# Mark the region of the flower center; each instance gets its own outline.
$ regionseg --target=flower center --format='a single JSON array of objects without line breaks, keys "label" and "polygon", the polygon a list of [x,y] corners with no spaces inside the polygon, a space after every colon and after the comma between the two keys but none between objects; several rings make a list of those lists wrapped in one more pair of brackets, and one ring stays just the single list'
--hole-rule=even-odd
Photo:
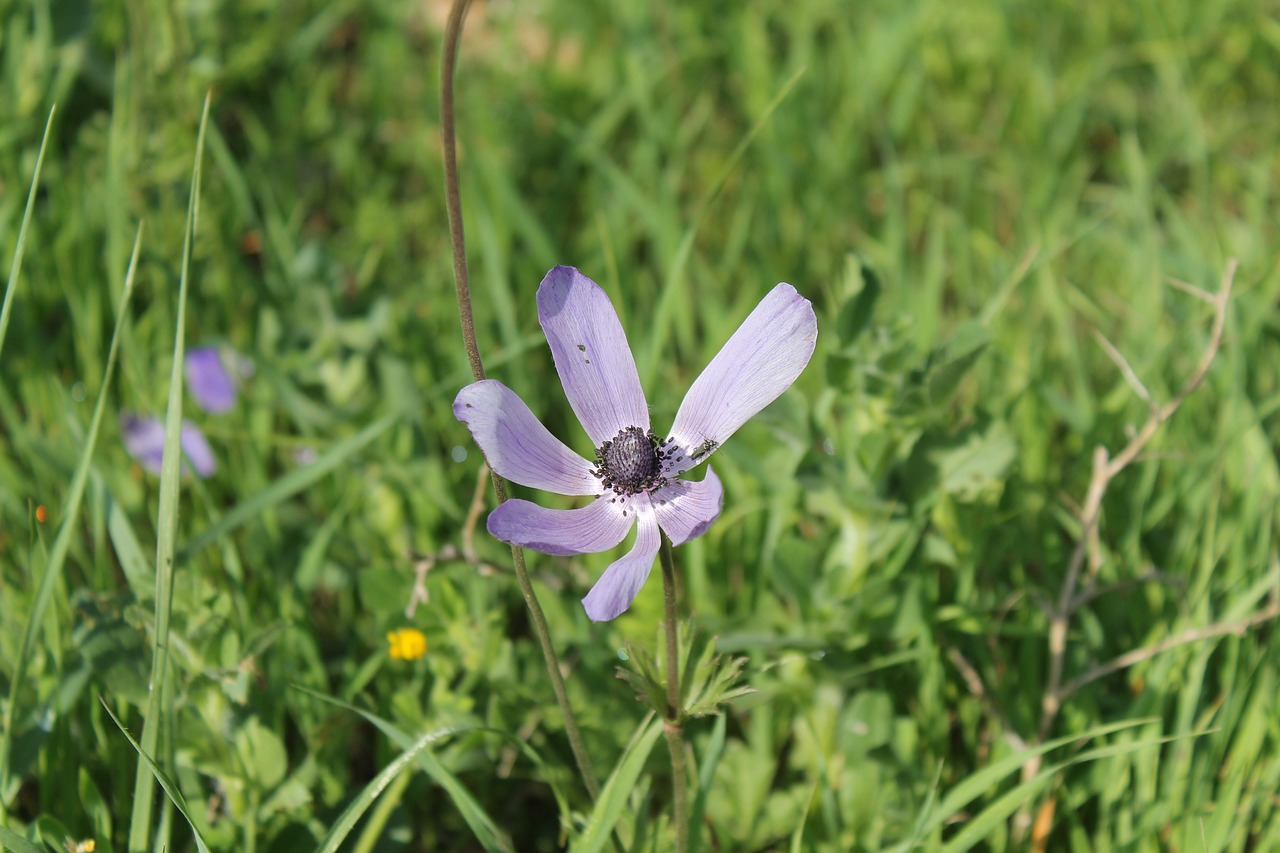
[{"label": "flower center", "polygon": [[662,476],[663,464],[670,456],[663,449],[668,442],[660,439],[650,430],[646,431],[636,425],[623,428],[613,439],[604,442],[596,451],[597,464],[592,473],[602,481],[604,487],[624,497],[653,490],[666,484],[666,478]]}]

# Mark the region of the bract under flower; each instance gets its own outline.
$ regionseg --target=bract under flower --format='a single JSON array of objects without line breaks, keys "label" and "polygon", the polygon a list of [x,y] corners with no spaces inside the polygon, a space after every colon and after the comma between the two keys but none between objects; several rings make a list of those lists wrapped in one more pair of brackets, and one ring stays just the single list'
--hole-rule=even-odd
[{"label": "bract under flower", "polygon": [[[128,453],[148,472],[158,475],[161,470],[164,446],[164,424],[159,418],[151,416],[140,416],[125,412],[120,418],[123,442]],[[213,452],[205,436],[195,424],[184,419],[181,426],[180,443],[183,455],[199,478],[208,478],[216,471],[216,462]],[[188,467],[184,461],[184,470]]]},{"label": "bract under flower", "polygon": [[554,511],[523,500],[508,500],[491,513],[486,526],[497,539],[546,553],[564,555],[599,552],[618,545],[634,524],[638,531],[632,550],[608,568],[582,602],[589,617],[597,622],[613,619],[628,608],[649,575],[664,531],[674,546],[703,534],[721,513],[723,486],[709,466],[701,482],[677,478],[710,457],[738,428],[787,389],[807,366],[816,345],[817,325],[812,305],[789,284],[779,284],[765,296],[690,388],[665,439],[650,430],[648,407],[624,331],[605,291],[573,267],[558,266],[545,275],[537,294],[540,321],[569,403],[597,449],[594,464],[555,439],[516,394],[494,379],[464,387],[454,402],[454,415],[466,424],[494,471],[515,483],[568,495],[594,495],[597,500],[579,509]]}]

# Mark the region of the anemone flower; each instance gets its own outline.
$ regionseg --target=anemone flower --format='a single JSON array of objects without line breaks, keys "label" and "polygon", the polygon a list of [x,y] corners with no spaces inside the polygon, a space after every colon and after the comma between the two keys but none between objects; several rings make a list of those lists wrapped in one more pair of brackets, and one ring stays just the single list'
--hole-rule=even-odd
[{"label": "anemone flower", "polygon": [[[190,349],[184,358],[184,368],[189,389],[194,400],[206,413],[221,414],[229,411],[234,407],[240,382],[253,374],[253,364],[249,359],[231,349],[225,352],[219,347],[208,346]],[[235,370],[228,370],[228,362],[233,366]]]},{"label": "anemone flower", "polygon": [[[159,418],[125,413],[119,418],[126,450],[144,469],[153,474],[159,474],[161,470],[165,436],[163,423]],[[195,424],[184,419],[181,426],[180,444],[183,455],[197,475],[204,480],[216,471],[216,461],[212,450],[205,436]]]},{"label": "anemone flower", "polygon": [[514,483],[566,495],[593,496],[595,500],[579,509],[553,510],[517,498],[503,503],[488,516],[487,530],[501,541],[558,556],[600,552],[618,545],[634,524],[638,530],[632,550],[608,568],[581,603],[593,621],[609,621],[627,610],[650,573],[664,532],[675,546],[702,535],[718,517],[724,500],[721,483],[709,465],[702,481],[691,481],[678,477],[706,460],[742,425],[787,389],[807,366],[816,345],[817,325],[812,305],[789,284],[778,284],[755,308],[689,389],[665,438],[650,428],[649,411],[624,331],[605,291],[576,269],[559,265],[544,277],[537,294],[539,318],[569,403],[596,448],[594,463],[586,460],[553,436],[516,394],[497,380],[484,380],[463,388],[454,402],[454,415],[468,427],[492,469]]}]

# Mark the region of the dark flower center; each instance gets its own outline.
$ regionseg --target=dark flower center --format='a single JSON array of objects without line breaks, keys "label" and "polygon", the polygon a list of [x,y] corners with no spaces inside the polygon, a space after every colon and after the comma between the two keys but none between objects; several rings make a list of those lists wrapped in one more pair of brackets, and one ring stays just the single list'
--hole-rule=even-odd
[{"label": "dark flower center", "polygon": [[604,442],[596,451],[597,464],[593,472],[600,479],[605,487],[624,497],[653,490],[666,484],[666,478],[662,476],[664,462],[670,457],[663,449],[668,442],[660,439],[650,430],[644,430],[637,426],[628,426],[621,430],[614,438]]}]

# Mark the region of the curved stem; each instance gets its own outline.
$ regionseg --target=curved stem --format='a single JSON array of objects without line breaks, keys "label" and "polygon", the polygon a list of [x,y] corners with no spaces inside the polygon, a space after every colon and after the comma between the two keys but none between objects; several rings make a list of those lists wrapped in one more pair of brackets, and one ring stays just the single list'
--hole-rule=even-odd
[{"label": "curved stem", "polygon": [[680,687],[679,660],[679,633],[677,619],[675,568],[671,542],[663,532],[660,551],[664,596],[666,652],[667,708],[664,728],[671,757],[675,832],[677,853],[684,853],[688,848],[687,775],[685,767],[683,732],[683,711]]},{"label": "curved stem", "polygon": [[[486,378],[477,343],[470,296],[457,162],[454,96],[454,76],[462,26],[469,0],[454,0],[445,32],[441,73],[441,128],[443,149],[446,207],[448,216],[457,301],[465,347],[475,382]],[[522,549],[512,545],[512,559],[519,585],[533,622],[573,754],[584,783],[593,801],[599,797],[599,785],[591,766],[580,731],[568,699],[556,652],[552,644],[545,617],[528,574]],[[506,483],[495,473],[491,472],[494,489],[499,504],[507,500]]]}]

